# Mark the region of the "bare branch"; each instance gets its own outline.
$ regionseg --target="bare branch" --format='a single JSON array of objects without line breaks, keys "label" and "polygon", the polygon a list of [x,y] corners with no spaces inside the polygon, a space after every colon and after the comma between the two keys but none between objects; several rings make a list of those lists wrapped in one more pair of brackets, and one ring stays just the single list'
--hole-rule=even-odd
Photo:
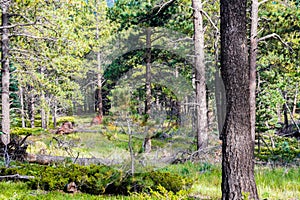
[{"label": "bare branch", "polygon": [[28,26],[36,25],[40,25],[42,24],[37,24],[36,20],[35,22],[23,24],[17,24],[6,26],[0,26],[0,30],[3,29],[9,29],[21,26],[21,27]]},{"label": "bare branch", "polygon": [[160,6],[160,7],[156,14],[157,16],[161,11],[162,9],[175,1],[176,0],[170,0],[166,2],[161,5]]},{"label": "bare branch", "polygon": [[261,0],[263,1],[259,2],[259,6],[264,3],[268,2],[270,0]]},{"label": "bare branch", "polygon": [[202,12],[210,22],[214,28],[215,28],[218,33],[219,31],[219,29],[218,28],[209,16],[202,8],[200,12]]},{"label": "bare branch", "polygon": [[270,34],[258,39],[258,42],[260,42],[270,38],[274,38],[279,39],[281,43],[282,43],[293,52],[294,51],[292,47],[287,43],[283,41],[281,37],[277,34],[275,33],[271,33],[273,34]]},{"label": "bare branch", "polygon": [[48,40],[51,41],[57,41],[57,39],[56,38],[42,37],[34,36],[29,34],[23,33],[18,33],[16,34],[12,34],[8,36],[10,37],[17,36],[21,36],[28,37],[34,39]]}]

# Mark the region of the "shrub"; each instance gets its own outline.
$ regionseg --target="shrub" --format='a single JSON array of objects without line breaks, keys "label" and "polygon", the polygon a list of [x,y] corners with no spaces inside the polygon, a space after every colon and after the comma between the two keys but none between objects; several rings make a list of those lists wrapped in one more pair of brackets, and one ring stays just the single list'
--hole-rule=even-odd
[{"label": "shrub", "polygon": [[57,118],[57,124],[62,124],[64,122],[68,121],[74,123],[75,123],[75,117],[71,116],[65,116]]},{"label": "shrub", "polygon": [[44,132],[46,131],[42,128],[36,127],[38,128],[24,128],[16,127],[12,129],[11,132],[12,135],[26,135],[30,134],[35,135],[39,135]]},{"label": "shrub", "polygon": [[32,164],[25,164],[12,168],[6,168],[4,167],[0,168],[0,175],[19,174],[32,176],[36,177],[28,182],[28,186],[33,189],[54,190],[63,190],[66,184],[71,182],[75,182],[78,188],[82,192],[96,195],[103,194],[120,194],[127,195],[131,192],[142,192],[159,191],[159,185],[167,190],[176,193],[180,191],[191,187],[192,181],[176,174],[155,171],[135,174],[134,176],[124,176],[122,172],[110,167],[101,165],[79,166],[81,165],[72,164],[65,166],[61,165],[55,166],[43,166]]}]

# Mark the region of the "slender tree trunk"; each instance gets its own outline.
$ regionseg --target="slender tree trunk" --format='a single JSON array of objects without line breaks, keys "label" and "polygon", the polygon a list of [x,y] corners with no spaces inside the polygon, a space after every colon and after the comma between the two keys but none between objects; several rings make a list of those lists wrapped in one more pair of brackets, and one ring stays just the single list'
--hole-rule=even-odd
[{"label": "slender tree trunk", "polygon": [[[10,141],[10,109],[9,88],[10,82],[9,61],[9,32],[8,28],[3,28],[2,31],[2,55],[1,59],[2,59],[1,65],[2,81],[2,131],[5,134],[1,134],[1,140],[6,146]],[[8,13],[11,2],[12,1],[8,0],[2,3],[2,27],[5,27],[9,25],[9,18]]]},{"label": "slender tree trunk", "polygon": [[287,91],[284,91],[283,94],[285,103],[284,104],[283,106],[284,110],[283,108],[284,116],[284,123],[285,127],[288,127],[289,123],[288,118],[288,105],[287,101],[288,103],[288,98]]},{"label": "slender tree trunk", "polygon": [[35,122],[35,101],[34,92],[31,90],[33,89],[30,85],[28,88],[29,95],[28,96],[29,100],[28,105],[28,114],[30,122],[30,127],[33,128],[35,127],[34,120]]},{"label": "slender tree trunk", "polygon": [[[46,116],[45,105],[46,107],[45,96],[44,91],[41,91],[40,98],[41,114],[41,125],[43,129],[46,129],[47,127],[46,120]],[[44,73],[45,68],[43,65],[40,69],[40,72],[43,77]]]},{"label": "slender tree trunk", "polygon": [[46,129],[47,127],[46,117],[45,104],[45,95],[43,91],[41,94],[41,125],[43,129]]},{"label": "slender tree trunk", "polygon": [[294,96],[293,107],[292,112],[292,116],[295,117],[297,106],[298,91],[298,85],[299,85],[297,82],[296,86],[296,90]]},{"label": "slender tree trunk", "polygon": [[247,43],[247,28],[246,5],[246,0],[221,0],[221,71],[225,86],[227,103],[226,112],[226,117],[222,134],[222,199],[227,200],[238,199],[242,199],[247,196],[251,199],[259,199],[254,178],[254,142],[251,131],[251,119],[250,115],[251,111],[249,86],[250,80]]},{"label": "slender tree trunk", "polygon": [[258,17],[258,10],[259,4],[258,0],[252,0],[251,13],[251,27],[250,48],[250,86],[249,84],[250,90],[250,109],[251,129],[251,133],[254,141],[255,137],[255,132],[256,112],[256,66],[257,56],[258,42],[257,37]]},{"label": "slender tree trunk", "polygon": [[151,28],[147,28],[146,31],[146,68],[146,82],[145,87],[146,93],[145,108],[145,112],[146,118],[148,118],[150,113],[151,105],[151,100],[152,96],[151,95],[151,37],[152,31],[151,33]]},{"label": "slender tree trunk", "polygon": [[[103,106],[102,89],[102,75],[101,58],[101,54],[98,50],[97,55],[97,68],[98,72],[97,77],[97,84],[96,95],[97,99],[96,100],[96,107],[97,115],[102,118],[103,114]],[[96,13],[96,39],[98,40],[100,39],[99,34],[99,26],[98,13]],[[96,7],[98,11],[98,6],[96,2]]]},{"label": "slender tree trunk", "polygon": [[25,128],[26,127],[25,118],[24,102],[24,99],[23,88],[21,85],[19,88],[19,95],[21,107],[21,116],[22,128]]},{"label": "slender tree trunk", "polygon": [[57,126],[57,106],[55,101],[55,104],[52,109],[52,115],[53,125],[55,129]]},{"label": "slender tree trunk", "polygon": [[207,113],[206,90],[205,70],[204,55],[204,37],[203,20],[201,11],[202,9],[202,4],[201,0],[193,0],[194,18],[194,39],[195,61],[195,72],[196,78],[195,82],[196,90],[196,101],[197,107],[196,111],[197,115],[197,124],[196,122],[197,130],[197,149],[201,149],[206,147],[208,143],[207,126]]},{"label": "slender tree trunk", "polygon": [[102,78],[101,67],[101,63],[100,52],[98,52],[97,55],[98,72],[97,77],[97,91],[96,89],[97,95],[96,94],[97,98],[96,101],[97,103],[97,115],[102,117],[103,115],[103,108],[102,87]]},{"label": "slender tree trunk", "polygon": [[[144,119],[146,123],[148,119],[150,114],[151,108],[151,101],[152,97],[151,90],[151,38],[152,32],[150,27],[149,26],[146,30],[146,72],[145,76],[146,81],[145,86],[146,93],[145,106],[145,112],[144,110],[145,117]],[[145,152],[150,152],[151,150],[151,135],[147,134],[144,139],[143,145],[144,151]]]}]

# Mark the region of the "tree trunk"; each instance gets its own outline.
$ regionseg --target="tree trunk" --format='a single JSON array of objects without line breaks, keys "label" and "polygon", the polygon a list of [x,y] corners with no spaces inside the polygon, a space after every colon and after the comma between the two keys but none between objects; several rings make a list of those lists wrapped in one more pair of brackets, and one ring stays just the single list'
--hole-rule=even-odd
[{"label": "tree trunk", "polygon": [[284,110],[284,123],[285,127],[288,127],[289,123],[288,118],[288,105],[287,101],[288,103],[288,98],[287,91],[284,91],[283,94],[284,100],[285,102],[283,106],[284,107],[283,112]]},{"label": "tree trunk", "polygon": [[146,56],[145,54],[146,60],[146,76],[145,74],[146,81],[145,86],[146,94],[145,105],[145,109],[146,121],[149,116],[151,107],[151,97],[152,99],[151,92],[151,37],[152,31],[151,33],[151,28],[147,28],[146,31]]},{"label": "tree trunk", "polygon": [[[98,71],[97,76],[97,80],[96,99],[96,108],[97,116],[101,117],[102,119],[103,113],[103,106],[102,89],[102,76],[101,59],[101,53],[99,52],[97,52],[97,69]],[[96,39],[98,40],[100,39],[99,34],[99,28],[98,13],[96,13]],[[96,8],[98,11],[98,6],[96,2]]]},{"label": "tree trunk", "polygon": [[[46,129],[47,128],[46,117],[46,110],[45,112],[46,103],[44,91],[41,91],[40,98],[41,119],[41,125],[43,129]],[[43,65],[40,69],[40,73],[42,77],[44,74],[45,68]]]},{"label": "tree trunk", "polygon": [[24,102],[23,87],[21,86],[19,86],[19,95],[21,107],[21,114],[22,128],[25,128],[26,127],[25,118]]},{"label": "tree trunk", "polygon": [[[146,72],[145,77],[146,81],[145,86],[146,94],[145,105],[145,109],[144,113],[145,115],[144,122],[147,122],[148,118],[149,118],[151,109],[151,101],[152,97],[151,92],[151,36],[152,32],[150,27],[149,26],[146,30],[146,51],[145,55],[146,59]],[[147,134],[144,139],[143,146],[145,152],[147,153],[151,151],[151,136],[150,136]]]},{"label": "tree trunk", "polygon": [[296,86],[296,90],[294,96],[293,106],[292,113],[292,117],[295,117],[297,106],[298,91],[298,85],[299,85],[297,82]]},{"label": "tree trunk", "polygon": [[[10,82],[9,61],[9,29],[7,28],[3,28],[2,31],[2,60],[1,64],[2,82],[2,131],[5,134],[1,134],[1,140],[6,146],[10,141],[10,115],[9,88]],[[8,0],[2,3],[2,27],[5,27],[9,25],[9,18],[8,13],[11,2],[12,1]]]},{"label": "tree trunk", "polygon": [[247,196],[251,199],[258,199],[258,195],[256,185],[254,178],[254,142],[251,131],[251,121],[250,112],[251,112],[249,87],[250,81],[250,73],[249,75],[250,66],[248,60],[247,37],[246,1],[238,0],[221,0],[221,73],[225,84],[227,108],[226,109],[226,117],[222,134],[222,199],[226,200],[239,199],[243,199]]},{"label": "tree trunk", "polygon": [[256,64],[257,56],[258,42],[257,38],[258,18],[258,10],[259,4],[258,0],[252,0],[251,13],[251,28],[250,49],[250,54],[249,52],[250,60],[250,86],[249,84],[250,90],[250,110],[251,128],[251,132],[253,140],[255,140],[255,133],[256,113]]},{"label": "tree trunk", "polygon": [[197,115],[197,124],[196,122],[197,130],[197,149],[202,149],[206,147],[208,143],[207,126],[207,113],[206,90],[205,70],[204,55],[204,37],[203,20],[201,11],[202,9],[202,2],[199,0],[193,0],[194,18],[194,39],[195,61],[195,72],[196,78],[195,82],[196,90],[196,103],[197,107],[196,111]]},{"label": "tree trunk", "polygon": [[29,95],[28,96],[29,99],[28,104],[28,114],[30,122],[30,127],[33,128],[35,127],[34,120],[35,122],[35,101],[33,89],[30,85],[28,88]]}]

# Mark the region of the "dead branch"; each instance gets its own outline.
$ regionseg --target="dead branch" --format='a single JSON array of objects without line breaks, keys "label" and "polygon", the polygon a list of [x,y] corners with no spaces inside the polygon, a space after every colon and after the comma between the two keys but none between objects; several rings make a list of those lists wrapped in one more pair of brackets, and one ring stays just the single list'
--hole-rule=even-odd
[{"label": "dead branch", "polygon": [[26,162],[27,161],[31,163],[35,163],[43,165],[46,165],[56,163],[60,163],[65,162],[69,160],[73,163],[75,163],[81,165],[100,164],[104,165],[108,165],[111,164],[107,161],[103,159],[99,158],[77,158],[79,157],[74,158],[59,156],[44,155],[38,154],[27,154],[26,158]]},{"label": "dead branch", "polygon": [[270,34],[258,39],[258,42],[266,40],[270,38],[274,38],[279,39],[279,41],[287,47],[293,52],[294,51],[292,47],[289,45],[287,44],[289,43],[284,42],[282,38],[277,34],[275,33],[271,33],[273,34]]},{"label": "dead branch", "polygon": [[33,179],[36,177],[32,176],[28,176],[24,175],[14,174],[15,175],[10,175],[0,176],[0,181],[5,180],[23,180],[27,181],[31,179]]}]

